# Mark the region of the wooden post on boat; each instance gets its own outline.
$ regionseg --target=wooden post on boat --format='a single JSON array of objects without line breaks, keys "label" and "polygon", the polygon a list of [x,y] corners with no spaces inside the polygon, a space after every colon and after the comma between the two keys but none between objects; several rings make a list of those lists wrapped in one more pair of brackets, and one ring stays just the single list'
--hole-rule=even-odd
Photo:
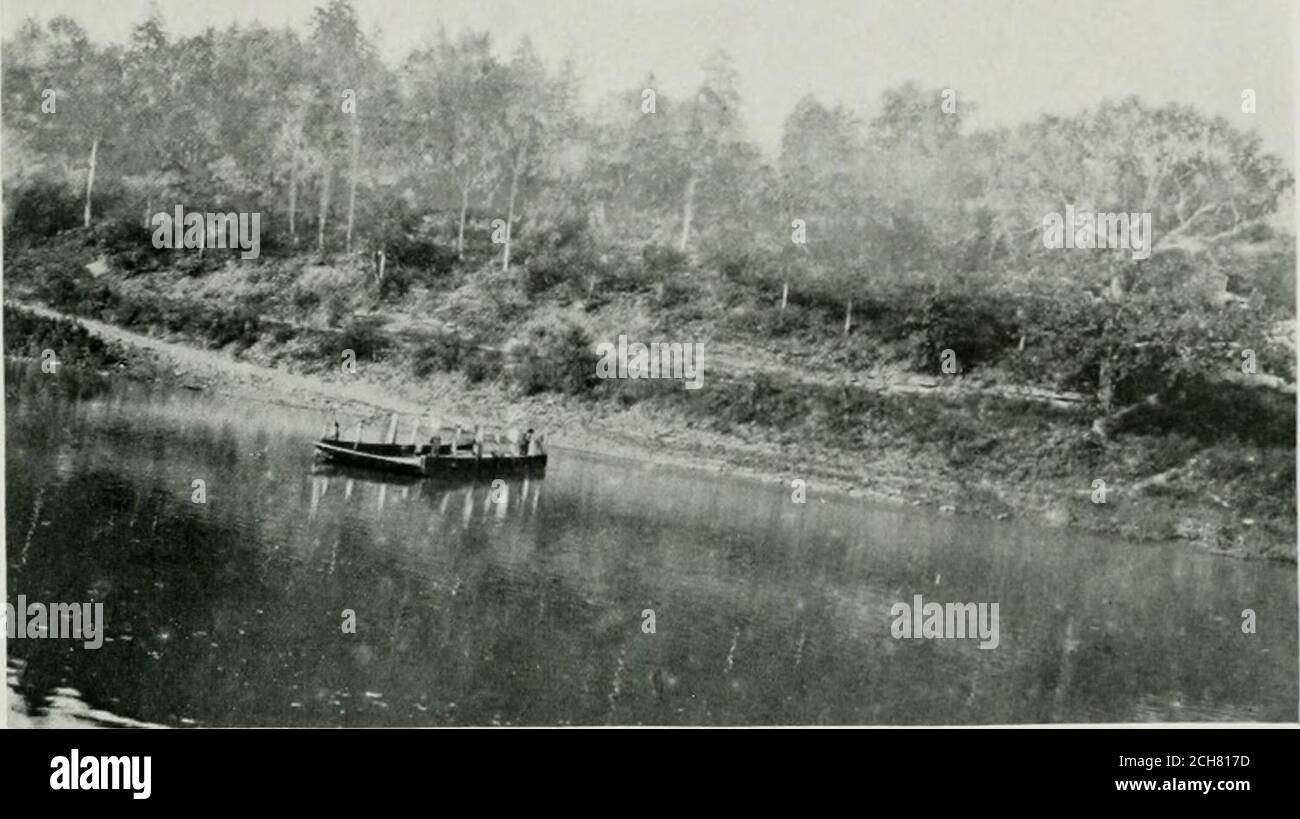
[{"label": "wooden post on boat", "polygon": [[456,454],[459,450],[459,446],[462,434],[462,426],[456,425],[455,436],[452,442],[452,455]]},{"label": "wooden post on boat", "polygon": [[418,433],[420,425],[420,418],[417,416],[414,421],[410,437],[410,443],[413,448],[417,446],[418,440]]},{"label": "wooden post on boat", "polygon": [[477,425],[476,424],[474,434],[474,444],[473,449],[476,462],[476,468],[482,456],[483,432],[481,426]]},{"label": "wooden post on boat", "polygon": [[362,438],[362,433],[364,421],[359,419],[357,426],[356,434],[354,444],[354,449],[358,449]]},{"label": "wooden post on boat", "polygon": [[391,417],[387,438],[387,443],[391,445],[396,443],[398,428],[398,417],[397,413],[393,413]]}]

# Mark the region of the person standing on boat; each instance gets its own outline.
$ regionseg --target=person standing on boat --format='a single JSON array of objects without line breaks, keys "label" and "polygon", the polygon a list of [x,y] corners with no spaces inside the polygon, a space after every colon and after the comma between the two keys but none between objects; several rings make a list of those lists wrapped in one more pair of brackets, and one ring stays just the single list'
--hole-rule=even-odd
[{"label": "person standing on boat", "polygon": [[519,454],[526,457],[529,453],[530,445],[533,438],[534,430],[530,428],[520,437],[519,448]]}]

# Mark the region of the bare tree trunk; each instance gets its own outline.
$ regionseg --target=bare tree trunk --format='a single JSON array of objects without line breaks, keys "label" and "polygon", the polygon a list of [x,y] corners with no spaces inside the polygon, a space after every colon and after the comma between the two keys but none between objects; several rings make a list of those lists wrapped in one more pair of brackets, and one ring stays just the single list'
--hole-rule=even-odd
[{"label": "bare tree trunk", "polygon": [[850,332],[852,325],[852,318],[853,300],[851,296],[847,301],[846,306],[843,334],[847,336]]},{"label": "bare tree trunk", "polygon": [[288,209],[289,229],[291,241],[296,246],[298,239],[296,231],[296,218],[298,183],[298,164],[296,156],[291,159],[290,180]]},{"label": "bare tree trunk", "polygon": [[357,119],[357,115],[353,112],[352,127],[351,165],[349,184],[349,198],[346,233],[346,252],[349,256],[352,251],[352,239],[354,223],[355,201],[359,163],[359,123]]},{"label": "bare tree trunk", "polygon": [[508,201],[508,210],[506,226],[506,238],[503,256],[503,271],[508,271],[512,245],[513,225],[515,218],[516,206],[519,189],[519,180],[522,173],[527,164],[533,129],[531,121],[526,128],[524,139],[513,158],[513,163]]},{"label": "bare tree trunk", "polygon": [[[1092,429],[1102,441],[1108,441],[1113,420],[1112,415],[1113,383],[1110,356],[1108,351],[1103,354],[1099,365],[1098,376],[1098,391],[1097,395],[1101,410],[1101,416],[1093,420]],[[1109,330],[1109,320],[1105,329]]]},{"label": "bare tree trunk", "polygon": [[505,240],[503,256],[502,271],[508,271],[509,267],[512,233],[512,227],[513,217],[512,215],[507,218]]},{"label": "bare tree trunk", "polygon": [[1103,412],[1107,417],[1112,413],[1113,385],[1110,357],[1106,355],[1100,362],[1098,380],[1098,397]]},{"label": "bare tree trunk", "polygon": [[99,140],[96,136],[92,143],[92,147],[90,157],[86,191],[86,199],[84,211],[84,226],[88,229],[91,225],[92,212],[91,203],[91,199],[96,168],[97,156],[97,149]]},{"label": "bare tree trunk", "polygon": [[518,190],[518,181],[523,160],[522,156],[517,159],[512,172],[510,191],[508,201],[508,216],[506,224],[506,232],[503,259],[503,270],[508,272],[512,240],[512,228],[515,215],[515,207]]},{"label": "bare tree trunk", "polygon": [[151,198],[147,198],[146,207],[144,217],[144,226],[146,229],[152,226],[151,218],[152,214],[152,202]]},{"label": "bare tree trunk", "polygon": [[329,204],[332,172],[328,165],[325,169],[321,187],[319,216],[318,221],[318,251],[323,254],[325,249],[325,233]]},{"label": "bare tree trunk", "polygon": [[693,172],[688,181],[683,198],[682,231],[679,244],[679,250],[684,253],[687,251],[693,219],[696,189],[698,182],[698,178]]},{"label": "bare tree trunk", "polygon": [[466,188],[462,190],[462,202],[460,211],[457,244],[458,259],[463,259],[465,226],[467,217],[469,198],[469,190]]},{"label": "bare tree trunk", "polygon": [[788,279],[783,279],[782,295],[781,304],[781,309],[783,312],[786,308],[788,300],[788,289],[789,291]]}]

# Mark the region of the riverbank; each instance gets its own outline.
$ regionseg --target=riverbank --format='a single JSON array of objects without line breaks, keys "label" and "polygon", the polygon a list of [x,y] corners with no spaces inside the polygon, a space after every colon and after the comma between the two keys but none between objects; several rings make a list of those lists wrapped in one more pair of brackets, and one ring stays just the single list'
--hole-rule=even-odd
[{"label": "riverbank", "polygon": [[[107,372],[250,401],[319,410],[323,424],[336,417],[345,430],[362,420],[372,436],[380,434],[391,412],[413,417],[434,418],[447,425],[485,423],[506,427],[531,426],[546,433],[553,452],[573,450],[726,474],[790,486],[793,504],[798,480],[809,503],[831,494],[997,519],[1015,518],[1049,527],[1073,527],[1141,542],[1180,538],[1203,550],[1237,557],[1295,561],[1295,520],[1283,513],[1269,517],[1235,503],[1233,477],[1214,461],[1215,452],[1203,450],[1164,469],[1133,479],[1144,468],[1130,463],[1125,474],[1083,465],[1072,471],[1041,468],[1033,453],[1087,448],[1074,427],[1042,421],[1033,440],[1017,448],[990,445],[987,428],[999,425],[989,404],[969,404],[971,418],[963,440],[923,447],[892,440],[899,416],[922,415],[941,398],[916,395],[876,409],[894,416],[871,449],[826,446],[825,441],[776,432],[758,423],[738,423],[721,432],[675,401],[642,401],[630,404],[552,393],[524,396],[494,380],[472,382],[461,373],[435,371],[414,380],[400,362],[361,361],[354,371],[303,372],[268,344],[232,351],[198,348],[182,337],[144,334],[100,321],[64,314],[32,302],[19,307],[48,320],[74,320],[115,349],[121,361]],[[1259,469],[1277,469],[1277,463],[1258,463]]]}]

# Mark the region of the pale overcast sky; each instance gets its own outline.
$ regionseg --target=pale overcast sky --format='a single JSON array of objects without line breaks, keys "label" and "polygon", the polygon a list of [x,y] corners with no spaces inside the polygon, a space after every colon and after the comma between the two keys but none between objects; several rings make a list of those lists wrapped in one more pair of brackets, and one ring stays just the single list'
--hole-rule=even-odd
[{"label": "pale overcast sky", "polygon": [[[1300,20],[1290,0],[892,0],[376,0],[356,0],[366,30],[375,30],[391,64],[443,22],[452,33],[464,27],[491,30],[502,53],[508,53],[525,33],[548,62],[572,56],[585,83],[584,94],[590,104],[609,91],[631,87],[653,69],[665,94],[681,94],[699,82],[701,61],[717,47],[731,52],[740,75],[750,133],[769,151],[778,143],[782,119],[807,91],[870,115],[883,88],[910,79],[928,87],[951,87],[981,106],[976,124],[1013,124],[1044,112],[1071,113],[1105,98],[1136,93],[1149,103],[1186,102],[1260,132],[1268,146],[1295,167],[1293,42]],[[122,40],[153,4],[164,14],[171,32],[186,34],[236,21],[305,27],[315,0],[4,0],[3,32],[12,35],[27,16],[74,15],[97,40]],[[1242,89],[1257,92],[1256,114],[1241,112]]]}]

